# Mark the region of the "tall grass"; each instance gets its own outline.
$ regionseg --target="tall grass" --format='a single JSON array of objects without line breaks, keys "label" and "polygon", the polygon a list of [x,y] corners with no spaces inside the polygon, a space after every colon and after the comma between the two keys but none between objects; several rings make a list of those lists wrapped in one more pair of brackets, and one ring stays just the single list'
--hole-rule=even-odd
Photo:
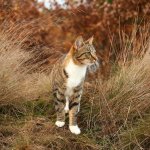
[{"label": "tall grass", "polygon": [[[32,70],[34,70],[39,66],[41,62],[38,64],[33,63],[37,61],[32,51],[28,51],[24,48],[26,48],[25,43],[30,37],[32,33],[32,29],[28,29],[29,24],[31,23],[27,23],[22,26],[21,25],[21,24],[10,26],[7,30],[3,28],[0,32],[0,106],[1,108],[5,106],[11,106],[21,108],[23,108],[22,104],[23,104],[28,101],[31,101],[37,99],[41,96],[44,95],[49,92],[50,86],[48,88],[48,85],[50,81],[49,77],[42,73],[42,70],[39,74]],[[46,83],[45,81],[46,78]]]},{"label": "tall grass", "polygon": [[[90,119],[90,128],[92,132],[92,137],[96,134],[100,141],[105,141],[101,144],[105,147],[103,148],[122,149],[148,149],[150,141],[149,130],[149,126],[145,127],[148,123],[150,110],[150,71],[149,64],[150,66],[149,43],[150,42],[149,35],[149,24],[142,29],[137,26],[133,29],[133,33],[131,33],[131,36],[128,36],[123,33],[121,35],[120,40],[122,44],[122,52],[117,61],[115,62],[108,80],[102,81],[100,77],[97,78],[95,82],[94,90],[88,89],[89,97],[84,96],[88,102],[88,98],[92,104],[91,108],[91,112],[90,116],[94,116],[94,119]],[[113,46],[116,48],[114,42]],[[139,58],[137,56],[140,54]],[[96,130],[99,129],[99,131]]]},{"label": "tall grass", "polygon": [[[39,65],[34,66],[35,63],[30,63],[34,58],[32,52],[25,51],[24,42],[30,34],[30,32],[23,30],[19,33],[17,29],[6,32],[4,30],[0,31],[0,114],[0,119],[1,123],[0,128],[1,137],[0,142],[0,149],[37,149],[41,150],[46,149],[59,150],[63,149],[70,150],[74,150],[79,149],[84,150],[117,149],[115,150],[126,149],[149,149],[150,137],[149,123],[150,117],[150,69],[149,67],[150,63],[149,48],[148,50],[149,38],[148,25],[146,30],[142,30],[137,26],[133,29],[133,33],[128,38],[124,33],[120,33],[120,40],[122,47],[122,52],[118,57],[117,61],[112,65],[111,74],[107,80],[102,80],[101,75],[97,74],[95,80],[91,81],[87,80],[86,82],[81,104],[81,111],[79,114],[79,125],[82,131],[81,135],[77,136],[70,133],[67,126],[61,129],[54,126],[55,116],[51,91],[51,76],[46,72],[40,71],[37,72],[33,69]],[[114,41],[113,45],[113,49],[118,49]],[[20,113],[24,115],[19,117]],[[53,64],[49,66],[51,68]]]},{"label": "tall grass", "polygon": [[0,69],[1,67],[0,74],[0,105],[5,105],[17,103],[24,100],[26,97],[22,84],[26,77],[26,72],[23,67],[24,63],[30,58],[29,53],[23,51],[22,47],[22,43],[23,43],[25,39],[19,39],[15,34],[11,33],[11,29],[10,31],[2,30],[0,33]]}]

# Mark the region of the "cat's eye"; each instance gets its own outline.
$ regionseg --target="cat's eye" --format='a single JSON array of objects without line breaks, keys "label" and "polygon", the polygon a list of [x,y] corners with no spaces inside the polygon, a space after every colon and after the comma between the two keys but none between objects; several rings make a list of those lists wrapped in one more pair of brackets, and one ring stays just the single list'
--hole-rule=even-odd
[{"label": "cat's eye", "polygon": [[86,56],[90,56],[91,54],[92,53],[88,52],[87,51]]},{"label": "cat's eye", "polygon": [[87,58],[91,58],[92,57],[90,52],[87,52],[86,55]]}]

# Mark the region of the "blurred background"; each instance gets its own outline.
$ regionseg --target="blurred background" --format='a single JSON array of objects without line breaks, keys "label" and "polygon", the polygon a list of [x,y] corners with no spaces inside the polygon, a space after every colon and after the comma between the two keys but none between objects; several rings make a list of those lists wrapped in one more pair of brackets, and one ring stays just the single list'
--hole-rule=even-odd
[{"label": "blurred background", "polygon": [[[20,0],[0,0],[0,23],[3,23],[0,28],[8,28],[11,24],[30,22],[27,28],[32,28],[32,34],[26,43],[27,49],[35,49],[36,53],[42,53],[40,60],[45,59],[45,64],[52,63],[52,57],[54,58],[58,56],[56,53],[52,55],[52,48],[54,52],[58,51],[67,53],[69,50],[71,45],[74,41],[77,36],[82,35],[86,39],[94,35],[94,40],[97,52],[102,62],[101,68],[101,72],[105,78],[109,75],[110,68],[112,63],[119,59],[123,50],[122,45],[122,39],[131,36],[133,29],[137,28],[142,27],[142,30],[146,30],[149,28],[145,27],[150,19],[150,2],[146,0],[91,0]],[[133,51],[131,50],[129,55],[143,55],[144,52],[140,50],[142,48],[138,48],[137,50]],[[140,38],[138,38],[140,30],[136,29],[136,32],[137,40],[136,44]],[[51,59],[48,58],[52,56]]]}]

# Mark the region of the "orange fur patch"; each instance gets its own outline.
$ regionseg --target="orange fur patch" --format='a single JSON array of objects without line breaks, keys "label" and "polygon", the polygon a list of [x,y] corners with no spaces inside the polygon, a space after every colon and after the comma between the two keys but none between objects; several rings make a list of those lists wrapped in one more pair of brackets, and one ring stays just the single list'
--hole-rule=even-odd
[{"label": "orange fur patch", "polygon": [[71,58],[75,64],[81,66],[83,64],[80,63],[75,59],[73,57],[76,50],[75,49],[73,45],[70,49],[70,50],[66,56],[66,57],[63,63],[63,66],[66,66],[69,62]]}]

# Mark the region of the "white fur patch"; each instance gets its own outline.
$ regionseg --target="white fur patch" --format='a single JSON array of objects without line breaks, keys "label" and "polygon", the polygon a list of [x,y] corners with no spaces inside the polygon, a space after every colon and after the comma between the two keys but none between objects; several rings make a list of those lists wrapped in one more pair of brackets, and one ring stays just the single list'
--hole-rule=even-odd
[{"label": "white fur patch", "polygon": [[69,126],[69,128],[72,133],[77,135],[81,133],[81,132],[80,128],[76,125],[77,126]]},{"label": "white fur patch", "polygon": [[64,109],[67,114],[69,111],[69,100],[67,96],[66,98],[66,104]]},{"label": "white fur patch", "polygon": [[55,125],[59,127],[63,127],[65,124],[65,122],[57,121],[56,120]]},{"label": "white fur patch", "polygon": [[85,78],[87,67],[86,65],[82,66],[77,66],[79,65],[74,64],[72,60],[70,60],[70,61],[66,67],[66,69],[65,67],[67,73],[69,77],[67,80],[67,89],[65,95],[67,96],[71,96],[73,92],[72,89],[80,84],[83,79]]}]

